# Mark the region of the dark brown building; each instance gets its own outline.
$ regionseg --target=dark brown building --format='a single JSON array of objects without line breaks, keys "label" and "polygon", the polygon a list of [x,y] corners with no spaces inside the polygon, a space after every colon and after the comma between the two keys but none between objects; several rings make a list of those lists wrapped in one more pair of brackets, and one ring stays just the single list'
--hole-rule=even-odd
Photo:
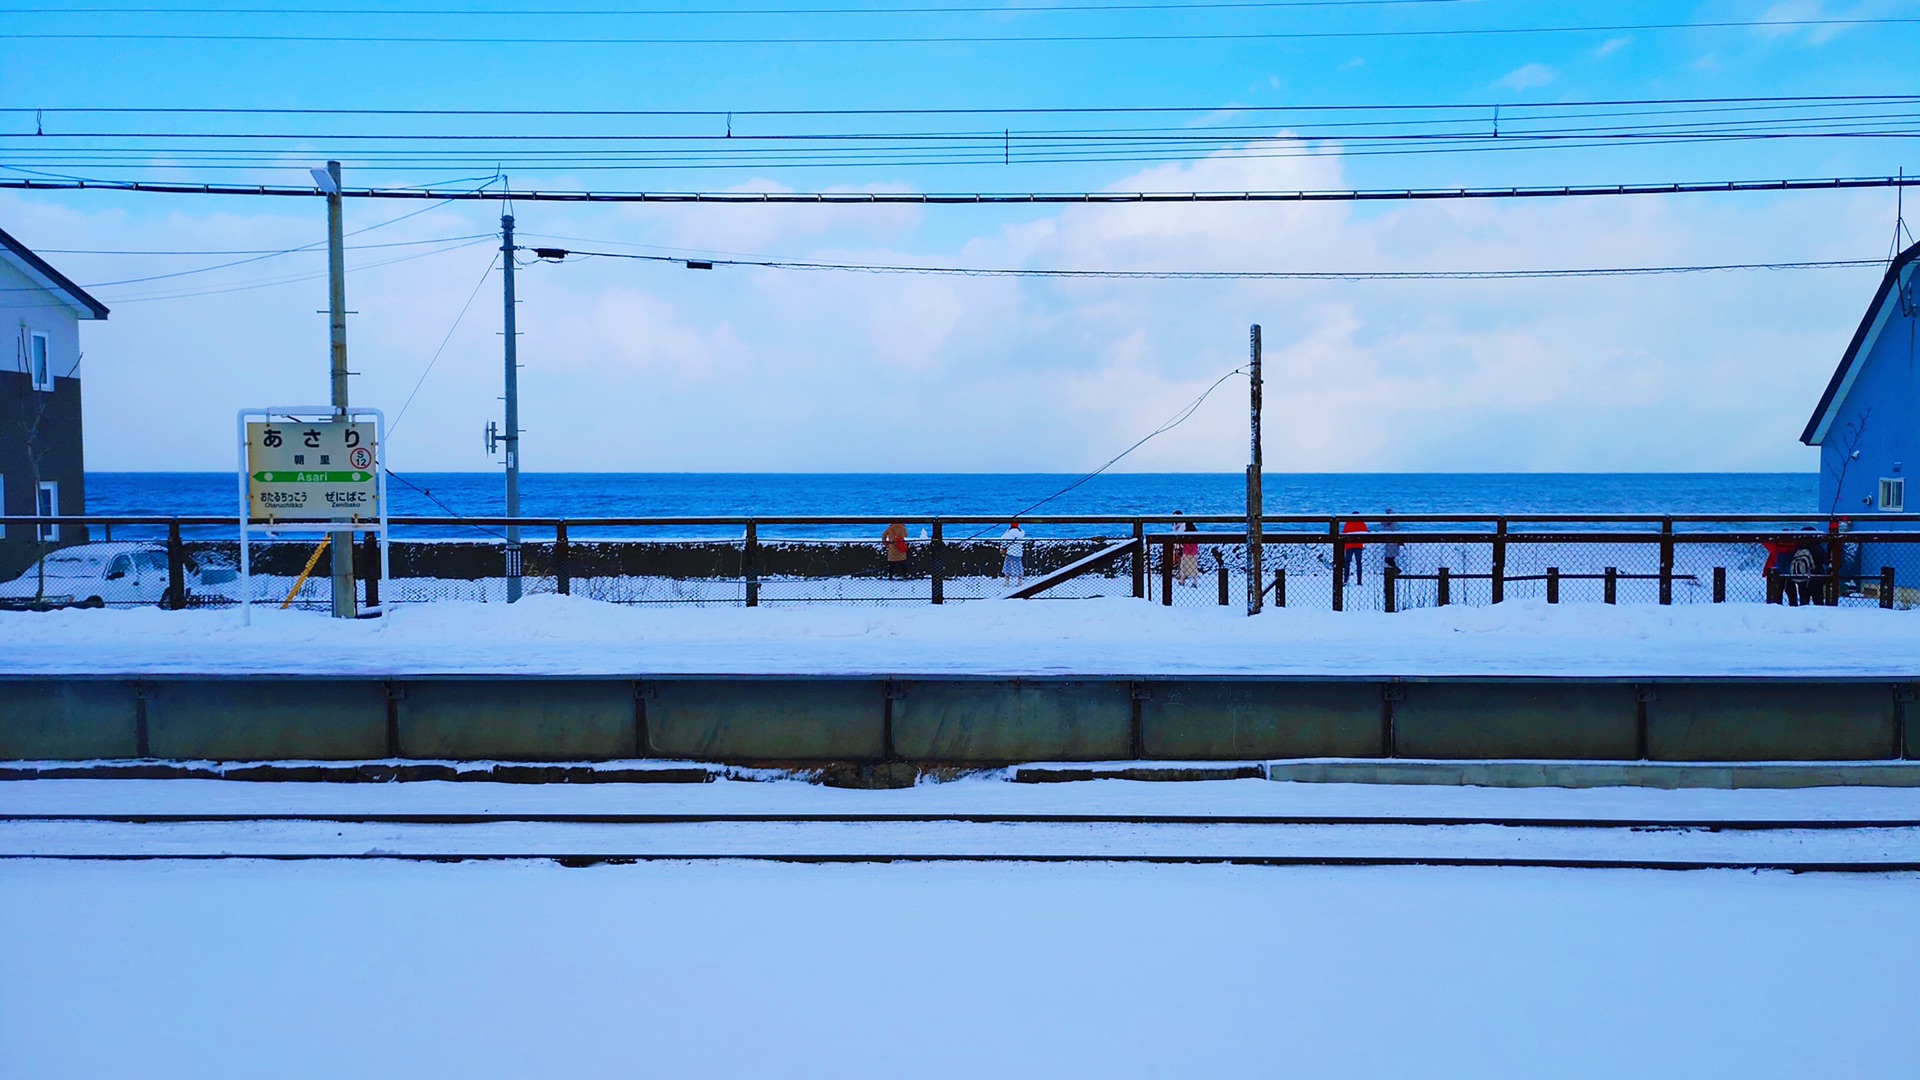
[{"label": "dark brown building", "polygon": [[[79,321],[106,319],[109,309],[7,233],[0,230],[0,323],[13,343],[0,356],[0,511],[9,516],[81,515],[85,512]],[[12,578],[34,563],[44,549],[86,541],[84,529],[13,522],[0,524],[0,581]]]}]

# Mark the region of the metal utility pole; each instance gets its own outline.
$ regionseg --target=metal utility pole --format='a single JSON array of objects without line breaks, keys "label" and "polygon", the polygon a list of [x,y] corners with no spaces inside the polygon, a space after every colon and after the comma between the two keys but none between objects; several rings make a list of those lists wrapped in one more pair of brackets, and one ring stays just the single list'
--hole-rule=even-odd
[{"label": "metal utility pole", "polygon": [[1262,522],[1263,506],[1262,479],[1262,369],[1261,327],[1255,323],[1250,329],[1250,399],[1251,445],[1250,464],[1247,471],[1247,528],[1248,558],[1247,581],[1248,615],[1258,614],[1262,610],[1263,594]]},{"label": "metal utility pole", "polygon": [[[517,384],[517,341],[514,281],[514,217],[508,214],[501,217],[503,279],[504,285],[504,388],[505,416],[504,421],[506,517],[516,519],[520,511],[518,442],[520,433],[518,417]],[[507,599],[510,604],[521,598],[522,586],[520,531],[516,524],[508,524],[506,534]]]},{"label": "metal utility pole", "polygon": [[[349,403],[347,357],[343,235],[343,209],[340,162],[328,161],[324,175],[328,182],[321,185],[326,194],[328,215],[331,404],[338,420],[345,423]],[[337,618],[355,618],[358,612],[353,567],[353,533],[351,529],[329,533],[331,575],[332,615]]]}]

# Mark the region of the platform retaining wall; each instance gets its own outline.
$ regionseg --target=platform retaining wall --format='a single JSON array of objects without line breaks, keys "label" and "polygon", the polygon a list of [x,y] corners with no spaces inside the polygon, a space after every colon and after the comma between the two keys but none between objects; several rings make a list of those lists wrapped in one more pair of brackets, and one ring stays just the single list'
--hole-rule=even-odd
[{"label": "platform retaining wall", "polygon": [[1915,683],[1885,681],[1496,679],[1390,680],[1199,678],[480,678],[339,679],[162,677],[142,678],[0,678],[0,760],[362,760],[382,758],[555,761],[669,758],[734,763],[800,764],[829,761],[985,765],[1041,760],[1367,758],[1706,761],[1831,761],[1908,759],[1920,748],[1914,715]]}]

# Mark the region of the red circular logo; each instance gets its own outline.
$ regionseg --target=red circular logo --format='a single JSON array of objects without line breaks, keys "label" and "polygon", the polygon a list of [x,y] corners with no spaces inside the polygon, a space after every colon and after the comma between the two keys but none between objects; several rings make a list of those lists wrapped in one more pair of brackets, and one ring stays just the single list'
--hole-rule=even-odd
[{"label": "red circular logo", "polygon": [[351,450],[350,461],[354,468],[363,470],[371,468],[373,460],[372,451],[366,447],[359,447]]}]

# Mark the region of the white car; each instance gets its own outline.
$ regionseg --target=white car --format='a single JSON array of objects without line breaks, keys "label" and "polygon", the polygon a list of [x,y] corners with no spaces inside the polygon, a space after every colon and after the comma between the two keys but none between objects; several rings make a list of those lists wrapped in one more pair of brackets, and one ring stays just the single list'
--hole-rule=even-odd
[{"label": "white car", "polygon": [[[0,601],[38,601],[85,606],[122,605],[157,605],[163,602],[170,581],[166,547],[160,543],[104,542],[77,545],[52,551],[14,580],[0,584]],[[199,574],[189,566],[185,571],[185,583],[190,594],[200,583]]]}]

